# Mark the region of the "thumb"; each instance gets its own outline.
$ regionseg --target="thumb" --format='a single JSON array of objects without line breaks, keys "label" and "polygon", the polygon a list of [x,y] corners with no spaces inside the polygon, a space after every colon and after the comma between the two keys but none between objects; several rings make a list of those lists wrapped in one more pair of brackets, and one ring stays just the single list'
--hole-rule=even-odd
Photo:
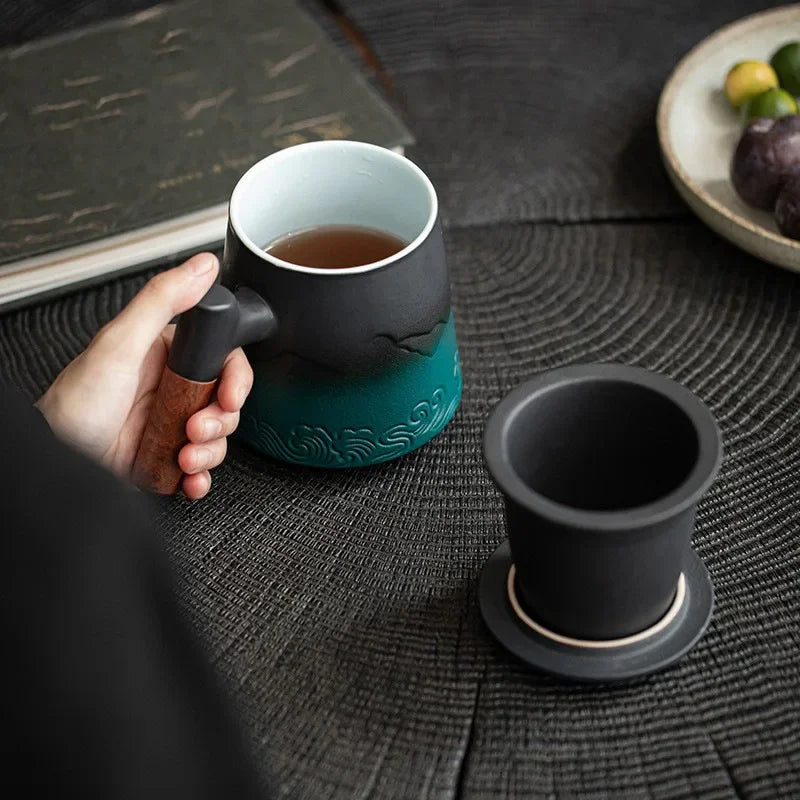
[{"label": "thumb", "polygon": [[126,359],[137,365],[145,356],[154,342],[173,317],[193,307],[205,294],[212,285],[218,273],[219,265],[216,256],[210,253],[199,253],[183,264],[154,276],[130,302],[120,314],[105,327],[103,337],[112,347],[124,351]]}]

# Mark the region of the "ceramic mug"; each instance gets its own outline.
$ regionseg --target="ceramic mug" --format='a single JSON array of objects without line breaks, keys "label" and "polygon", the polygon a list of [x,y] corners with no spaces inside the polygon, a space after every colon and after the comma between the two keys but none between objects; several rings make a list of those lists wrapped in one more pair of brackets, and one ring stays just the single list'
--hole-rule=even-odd
[{"label": "ceramic mug", "polygon": [[[155,443],[182,434],[175,416],[186,417],[190,383],[207,388],[217,378],[221,356],[238,344],[251,341],[246,351],[255,375],[253,388],[240,416],[239,436],[260,453],[292,463],[327,468],[363,466],[394,459],[424,444],[442,430],[455,413],[460,399],[462,383],[436,192],[427,176],[411,161],[387,149],[354,141],[321,141],[280,150],[255,164],[242,176],[232,193],[221,273],[223,283],[234,295],[216,287],[201,305],[179,321],[161,400],[155,405],[173,409],[167,421],[154,420],[152,436],[144,436],[141,464],[154,460]],[[364,226],[393,234],[409,244],[389,258],[361,266],[339,269],[322,269],[292,264],[265,252],[264,245],[290,232],[331,224]],[[170,460],[180,442],[169,441],[158,457]],[[226,324],[205,322],[215,316]]]}]

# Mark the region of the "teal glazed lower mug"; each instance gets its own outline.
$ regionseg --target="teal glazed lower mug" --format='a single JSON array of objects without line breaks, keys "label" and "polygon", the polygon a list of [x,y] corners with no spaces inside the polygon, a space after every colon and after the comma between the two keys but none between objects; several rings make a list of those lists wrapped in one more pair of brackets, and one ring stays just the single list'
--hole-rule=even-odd
[{"label": "teal glazed lower mug", "polygon": [[[296,464],[328,468],[366,466],[399,457],[428,442],[446,426],[459,405],[462,383],[436,193],[429,179],[413,162],[387,149],[353,141],[320,141],[287,148],[258,162],[242,176],[232,194],[222,267],[222,283],[234,292],[244,286],[264,299],[276,321],[266,338],[245,348],[256,378],[241,415],[239,436],[262,454]],[[390,258],[361,266],[338,269],[324,269],[292,264],[265,252],[264,245],[288,233],[330,225],[358,226],[381,230],[408,243]]]}]

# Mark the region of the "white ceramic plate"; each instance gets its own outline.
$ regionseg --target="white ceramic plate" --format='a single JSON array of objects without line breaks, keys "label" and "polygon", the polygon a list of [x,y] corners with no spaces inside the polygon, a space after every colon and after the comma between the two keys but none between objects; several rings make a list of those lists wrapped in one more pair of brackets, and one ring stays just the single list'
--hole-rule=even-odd
[{"label": "white ceramic plate", "polygon": [[666,169],[678,192],[697,215],[716,232],[748,252],[773,263],[800,272],[800,242],[781,236],[771,213],[750,207],[739,198],[730,182],[729,171],[731,159],[742,128],[738,113],[729,106],[722,88],[726,74],[732,65],[741,60],[754,59],[768,61],[778,47],[790,40],[800,40],[800,4],[793,4],[747,17],[722,28],[698,44],[680,61],[664,87],[659,103],[657,121],[659,140]]}]

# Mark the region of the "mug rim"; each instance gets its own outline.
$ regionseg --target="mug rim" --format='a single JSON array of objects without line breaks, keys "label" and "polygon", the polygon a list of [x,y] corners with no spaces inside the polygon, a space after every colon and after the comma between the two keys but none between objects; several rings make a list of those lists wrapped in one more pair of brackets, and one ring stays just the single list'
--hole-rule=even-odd
[{"label": "mug rim", "polygon": [[[274,152],[256,162],[241,175],[236,184],[230,197],[228,215],[229,222],[239,241],[256,256],[278,267],[296,272],[326,276],[332,278],[375,271],[399,261],[418,248],[427,238],[435,226],[438,215],[438,197],[431,181],[421,168],[408,158],[387,148],[364,142],[353,140],[323,140],[294,145]],[[353,267],[330,269],[298,265],[273,256],[257,245],[243,231],[237,219],[237,205],[239,197],[243,191],[242,186],[248,176],[263,168],[266,162],[275,163],[292,157],[302,150],[327,150],[341,148],[374,152],[399,162],[419,178],[427,192],[430,203],[430,211],[423,229],[410,243],[393,255],[375,262]]]},{"label": "mug rim", "polygon": [[[607,363],[558,367],[516,386],[494,409],[487,422],[484,433],[484,455],[488,469],[501,492],[522,507],[559,525],[601,531],[622,531],[643,528],[674,517],[697,503],[715,479],[722,461],[723,449],[716,421],[704,403],[686,387],[666,376],[638,367]],[[590,382],[596,380],[612,380],[646,388],[656,392],[681,410],[690,421],[698,439],[698,455],[691,469],[678,486],[655,500],[638,506],[608,510],[590,510],[567,505],[551,499],[529,486],[511,464],[507,445],[509,429],[517,415],[531,402],[545,393],[569,385]]]}]

